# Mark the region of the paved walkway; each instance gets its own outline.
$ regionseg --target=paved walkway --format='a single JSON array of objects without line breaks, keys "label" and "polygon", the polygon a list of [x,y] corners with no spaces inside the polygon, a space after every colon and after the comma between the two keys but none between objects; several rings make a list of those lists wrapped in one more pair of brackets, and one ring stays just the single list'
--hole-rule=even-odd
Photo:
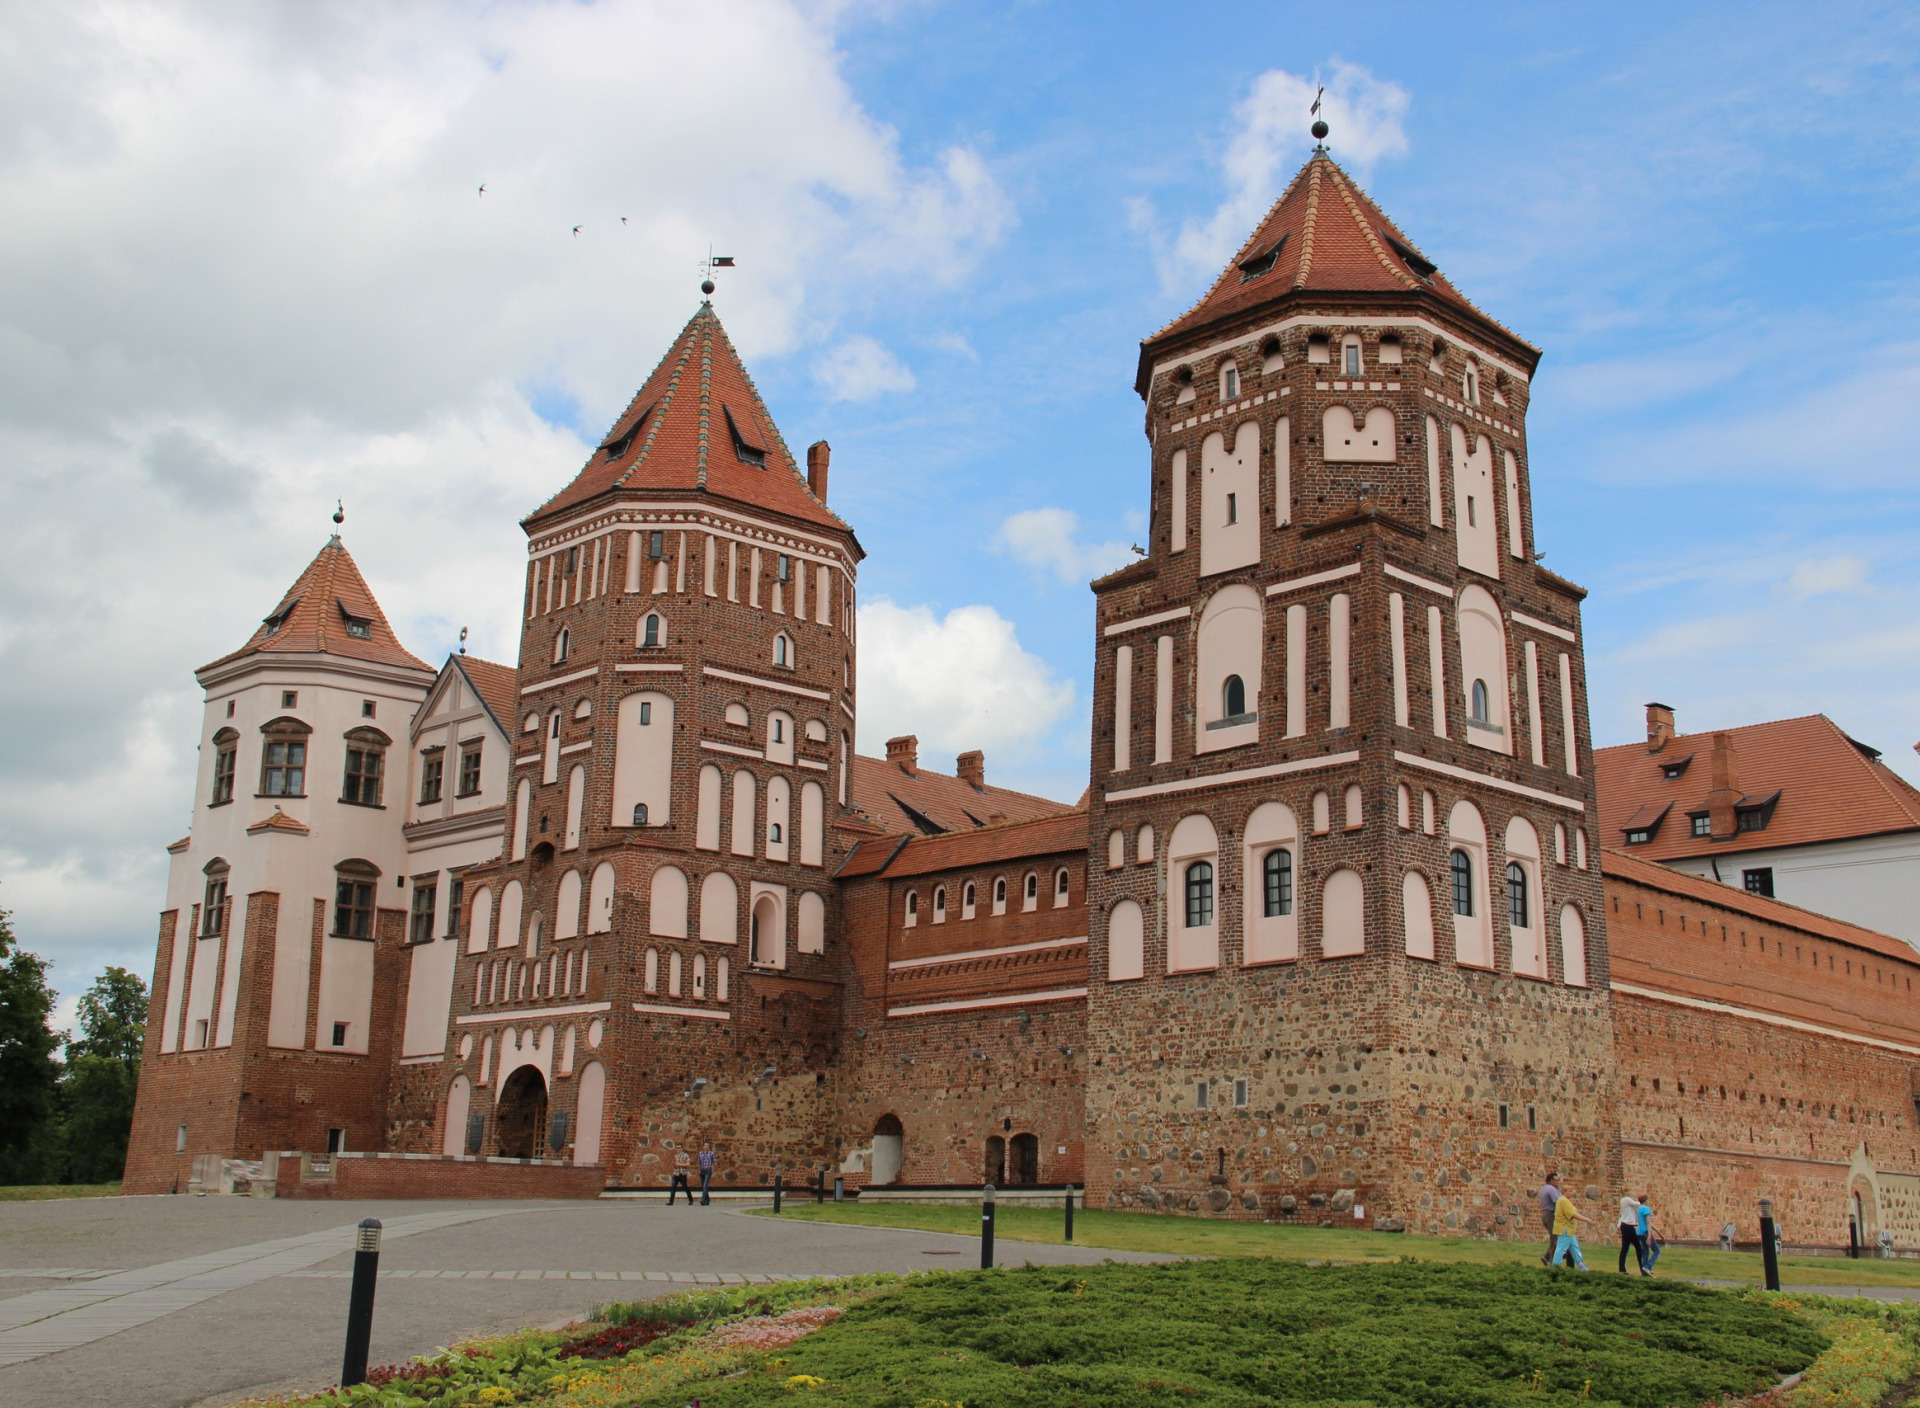
[{"label": "paved walkway", "polygon": [[[338,1373],[355,1228],[360,1217],[377,1215],[385,1224],[371,1363],[399,1362],[471,1335],[580,1318],[597,1301],[665,1294],[685,1286],[759,1283],[816,1276],[977,1265],[977,1242],[968,1237],[753,1217],[732,1208],[686,1210],[626,1202],[310,1203],[221,1198],[159,1197],[0,1205],[0,1403],[9,1408],[183,1408],[283,1389],[325,1387]],[[1154,1260],[1143,1255],[1001,1241],[1000,1264]]]}]

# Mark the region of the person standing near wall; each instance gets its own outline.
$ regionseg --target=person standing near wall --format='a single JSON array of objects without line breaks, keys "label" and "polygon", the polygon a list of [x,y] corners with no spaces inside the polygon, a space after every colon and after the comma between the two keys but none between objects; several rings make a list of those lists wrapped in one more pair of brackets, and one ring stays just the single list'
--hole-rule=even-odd
[{"label": "person standing near wall", "polygon": [[709,1142],[703,1141],[697,1158],[700,1180],[701,1196],[700,1201],[702,1206],[709,1206],[710,1199],[709,1194],[716,1161],[716,1157]]},{"label": "person standing near wall", "polygon": [[1539,1202],[1542,1224],[1547,1234],[1547,1243],[1540,1259],[1543,1265],[1551,1264],[1557,1242],[1554,1227],[1556,1207],[1562,1195],[1557,1185],[1558,1171],[1549,1171],[1539,1193]]},{"label": "person standing near wall", "polygon": [[1646,1198],[1642,1196],[1638,1199],[1637,1224],[1642,1250],[1641,1262],[1643,1275],[1651,1276],[1661,1250],[1661,1245],[1652,1226],[1652,1214]]},{"label": "person standing near wall", "polygon": [[691,1161],[683,1147],[675,1151],[668,1206],[672,1207],[676,1193],[685,1192],[689,1208],[693,1205],[689,1176]]},{"label": "person standing near wall", "polygon": [[1619,1274],[1627,1274],[1626,1260],[1629,1249],[1633,1249],[1637,1266],[1643,1275],[1649,1274],[1646,1269],[1646,1250],[1640,1229],[1640,1221],[1643,1208],[1643,1202],[1634,1195],[1625,1195],[1620,1199],[1618,1223],[1620,1245],[1618,1268]]},{"label": "person standing near wall", "polygon": [[1553,1226],[1556,1242],[1552,1265],[1559,1265],[1562,1259],[1570,1256],[1571,1262],[1584,1272],[1588,1270],[1577,1235],[1577,1224],[1592,1221],[1581,1213],[1569,1197],[1562,1193],[1555,1206]]}]

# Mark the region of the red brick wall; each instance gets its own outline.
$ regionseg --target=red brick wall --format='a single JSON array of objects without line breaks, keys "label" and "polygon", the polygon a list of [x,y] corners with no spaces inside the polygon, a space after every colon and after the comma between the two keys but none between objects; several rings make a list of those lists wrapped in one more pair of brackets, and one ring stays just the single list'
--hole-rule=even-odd
[{"label": "red brick wall", "polygon": [[487,1198],[596,1198],[604,1187],[604,1170],[598,1166],[457,1157],[349,1154],[332,1159],[332,1177],[302,1177],[302,1163],[297,1155],[282,1155],[268,1175],[277,1177],[277,1197],[304,1199]]}]

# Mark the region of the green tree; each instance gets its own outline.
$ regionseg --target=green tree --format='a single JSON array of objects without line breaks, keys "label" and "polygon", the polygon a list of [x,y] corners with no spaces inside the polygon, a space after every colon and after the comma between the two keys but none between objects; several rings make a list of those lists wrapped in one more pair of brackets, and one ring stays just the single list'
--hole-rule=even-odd
[{"label": "green tree", "polygon": [[46,1148],[46,1128],[53,1113],[59,1068],[54,1055],[60,1039],[47,1025],[54,998],[46,980],[47,961],[20,948],[5,911],[0,911],[0,1183],[25,1182],[48,1176],[42,1166]]},{"label": "green tree", "polygon": [[67,1063],[60,1082],[60,1101],[64,1115],[62,1131],[67,1179],[81,1184],[118,1180],[123,1174],[149,1003],[145,987],[138,975],[110,965],[78,1002],[77,1033],[67,1041]]}]

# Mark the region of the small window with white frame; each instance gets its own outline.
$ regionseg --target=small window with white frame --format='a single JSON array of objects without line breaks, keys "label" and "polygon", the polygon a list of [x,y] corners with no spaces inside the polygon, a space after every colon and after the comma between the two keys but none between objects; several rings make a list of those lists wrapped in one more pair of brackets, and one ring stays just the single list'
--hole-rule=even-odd
[{"label": "small window with white frame", "polygon": [[772,662],[776,667],[793,668],[795,664],[793,643],[786,633],[782,632],[777,634],[774,640],[772,655]]},{"label": "small window with white frame", "polygon": [[1037,908],[1039,879],[1036,872],[1028,872],[1025,877],[1023,885],[1023,911],[1031,911]]},{"label": "small window with white frame", "polygon": [[1195,1082],[1195,1110],[1207,1110],[1211,1108],[1211,1082],[1204,1080]]},{"label": "small window with white frame", "polygon": [[1480,373],[1477,362],[1470,359],[1466,363],[1463,375],[1462,390],[1463,400],[1470,405],[1478,405],[1480,400]]},{"label": "small window with white frame", "polygon": [[1229,359],[1222,364],[1219,375],[1220,398],[1223,402],[1237,399],[1240,394],[1240,376],[1236,361]]},{"label": "small window with white frame", "polygon": [[650,612],[642,619],[638,649],[653,649],[665,647],[666,642],[666,624],[664,618],[658,613]]},{"label": "small window with white frame", "polygon": [[932,901],[933,908],[932,915],[932,922],[936,924],[943,924],[947,917],[947,892],[945,886],[936,886],[933,892]]},{"label": "small window with white frame", "polygon": [[909,890],[906,895],[905,903],[904,928],[912,928],[917,926],[919,914],[919,899],[917,890]]},{"label": "small window with white frame", "polygon": [[1071,893],[1070,870],[1066,867],[1061,867],[1056,871],[1053,903],[1055,908],[1065,907],[1070,901]]},{"label": "small window with white frame", "polygon": [[1341,376],[1349,378],[1359,378],[1365,375],[1363,346],[1361,338],[1356,334],[1348,334],[1343,338],[1341,353]]},{"label": "small window with white frame", "polygon": [[1249,1084],[1246,1078],[1242,1077],[1234,1079],[1233,1086],[1233,1104],[1235,1108],[1247,1108],[1249,1101]]},{"label": "small window with white frame", "polygon": [[977,905],[977,888],[975,882],[970,880],[964,883],[962,894],[962,904],[961,917],[965,920],[970,920],[976,917]]},{"label": "small window with white frame", "polygon": [[996,877],[993,886],[993,892],[992,913],[997,916],[1005,914],[1007,906],[1007,882],[1005,877]]}]

